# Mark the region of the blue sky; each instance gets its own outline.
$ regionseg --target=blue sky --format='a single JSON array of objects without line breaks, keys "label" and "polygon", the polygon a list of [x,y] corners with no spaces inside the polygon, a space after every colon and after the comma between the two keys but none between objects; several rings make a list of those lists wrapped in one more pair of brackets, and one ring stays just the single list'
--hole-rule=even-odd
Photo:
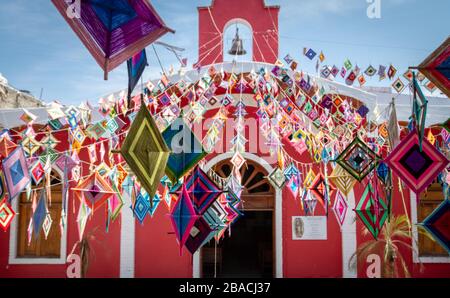
[{"label": "blue sky", "polygon": [[[368,19],[366,12],[368,4],[365,0],[266,0],[267,4],[281,5],[280,20],[280,56],[284,57],[288,53],[299,61],[301,69],[314,73],[315,63],[306,59],[302,54],[303,47],[309,47],[325,53],[327,59],[324,63],[341,65],[346,58],[364,68],[369,64],[376,66],[393,64],[403,72],[409,66],[418,64],[449,36],[450,20],[448,13],[450,9],[450,0],[381,0],[381,19]],[[45,101],[59,100],[66,104],[77,104],[87,99],[94,103],[100,96],[125,88],[127,84],[126,64],[112,72],[109,81],[103,81],[102,71],[53,6],[49,0],[16,0],[2,2],[0,9],[0,71],[15,88],[30,90],[34,95],[39,96],[40,90],[44,88],[43,97]],[[176,34],[163,37],[162,41],[187,49],[185,55],[191,64],[197,61],[198,31],[197,6],[209,5],[212,0],[151,0],[152,3],[169,26],[176,30]],[[161,73],[153,51],[150,46],[147,50],[150,66],[144,74],[144,79],[157,78]],[[179,64],[173,55],[158,46],[157,50],[166,69],[172,64],[177,68]],[[372,79],[367,85],[380,85],[376,79]],[[250,41],[248,34],[243,31],[245,43]],[[381,85],[390,85],[385,79]]]}]

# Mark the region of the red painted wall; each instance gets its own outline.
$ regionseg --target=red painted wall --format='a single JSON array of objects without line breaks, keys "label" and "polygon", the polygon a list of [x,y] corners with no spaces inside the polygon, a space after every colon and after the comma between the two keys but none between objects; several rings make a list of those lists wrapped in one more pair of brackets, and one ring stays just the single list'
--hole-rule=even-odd
[{"label": "red painted wall", "polygon": [[278,57],[278,19],[279,7],[275,6],[266,6],[263,0],[213,0],[211,7],[199,7],[199,56],[198,65],[202,66],[217,63],[223,62],[223,39],[219,36],[225,31],[225,27],[229,21],[238,18],[246,20],[251,25],[253,32],[253,61],[261,62],[274,63]]}]

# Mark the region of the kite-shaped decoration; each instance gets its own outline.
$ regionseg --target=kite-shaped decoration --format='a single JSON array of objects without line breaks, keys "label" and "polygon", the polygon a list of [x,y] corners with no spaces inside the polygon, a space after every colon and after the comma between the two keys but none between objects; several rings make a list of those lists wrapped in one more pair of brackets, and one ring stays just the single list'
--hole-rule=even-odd
[{"label": "kite-shaped decoration", "polygon": [[286,178],[283,171],[278,167],[267,177],[273,186],[279,189],[283,188],[286,182]]},{"label": "kite-shaped decoration", "polygon": [[188,193],[185,185],[183,184],[180,196],[175,205],[171,213],[172,226],[173,226],[176,236],[180,246],[180,255],[182,252],[182,247],[184,246],[190,235],[191,230],[198,218],[191,200]]},{"label": "kite-shaped decoration", "polygon": [[390,170],[386,163],[382,162],[380,162],[377,167],[376,169],[378,178],[382,181],[384,185],[387,185],[388,179],[390,179]]},{"label": "kite-shaped decoration", "polygon": [[161,134],[168,145],[172,152],[168,160],[166,170],[166,174],[174,183],[186,174],[202,160],[207,154],[194,134],[182,118],[178,118]]},{"label": "kite-shaped decoration", "polygon": [[[128,97],[129,101],[131,99],[131,95],[144,71],[146,66],[148,66],[147,57],[145,49],[143,49],[143,50],[138,53],[137,53],[131,58],[127,61],[128,73],[129,78],[128,89]],[[116,129],[113,130],[116,131]]]},{"label": "kite-shaped decoration", "polygon": [[32,178],[35,185],[39,185],[43,178],[45,174],[44,167],[43,167],[41,162],[38,160],[31,166],[30,171],[31,178]]},{"label": "kite-shaped decoration", "polygon": [[354,210],[370,233],[372,234],[376,240],[388,216],[388,208],[385,202],[380,197],[376,198],[375,196],[374,189],[369,182],[358,204]]},{"label": "kite-shaped decoration", "polygon": [[341,167],[342,166],[337,165],[329,177],[329,178],[338,189],[346,196],[348,196],[350,192],[353,188],[357,180]]},{"label": "kite-shaped decoration", "polygon": [[288,181],[292,179],[294,177],[299,177],[300,175],[300,171],[294,163],[292,163],[288,165],[284,171],[284,174],[286,178]]},{"label": "kite-shaped decoration", "polygon": [[414,73],[413,76],[413,90],[414,94],[413,99],[413,113],[415,125],[419,136],[419,140],[420,148],[422,147],[422,141],[424,137],[425,128],[426,122],[426,118],[428,106],[428,101],[422,91]]},{"label": "kite-shaped decoration", "polygon": [[422,147],[420,151],[419,138],[416,132],[412,131],[389,155],[385,161],[389,167],[394,172],[417,194],[419,194],[426,189],[441,172],[445,169],[449,162],[447,158],[425,139],[423,140]]},{"label": "kite-shaped decoration", "polygon": [[167,27],[151,5],[147,0],[88,0],[78,1],[52,0],[57,9],[80,39],[103,70],[106,78],[109,72],[146,47],[168,32],[174,32]]},{"label": "kite-shaped decoration", "polygon": [[[188,239],[186,241],[185,245],[188,250],[193,254],[203,245],[205,241],[213,232],[213,231],[208,223],[203,217],[199,217],[190,231]],[[210,240],[213,237],[211,236]]]},{"label": "kite-shaped decoration", "polygon": [[124,204],[123,201],[121,194],[117,191],[109,200],[109,206],[111,211],[110,216],[111,220],[113,220],[114,221],[118,216]]},{"label": "kite-shaped decoration", "polygon": [[374,151],[369,148],[366,144],[357,137],[356,137],[352,143],[341,153],[337,160],[337,163],[357,180],[360,182],[374,169],[377,160],[380,159]]},{"label": "kite-shaped decoration", "polygon": [[421,73],[426,77],[444,93],[448,97],[450,97],[450,37],[448,37],[444,43],[437,49],[423,62],[422,62],[418,68]]},{"label": "kite-shaped decoration", "polygon": [[159,205],[161,201],[160,195],[156,194],[155,195],[153,198],[152,203],[148,212],[149,212],[150,216],[153,217],[155,213],[157,208]]},{"label": "kite-shaped decoration", "polygon": [[72,189],[76,194],[81,201],[85,200],[86,205],[94,212],[116,193],[113,190],[108,182],[103,178],[102,178],[98,172],[94,172],[87,178],[79,183],[76,187]]},{"label": "kite-shaped decoration", "polygon": [[305,189],[304,192],[302,199],[305,212],[305,215],[309,216],[313,216],[317,205],[317,200],[313,195],[312,197],[310,191]]},{"label": "kite-shaped decoration", "polygon": [[48,236],[52,225],[53,221],[51,218],[51,217],[50,213],[48,213],[45,218],[42,225],[42,229],[44,233],[45,238],[46,240]]},{"label": "kite-shaped decoration", "polygon": [[450,200],[445,200],[419,225],[423,226],[430,235],[450,254]]},{"label": "kite-shaped decoration", "polygon": [[150,204],[148,194],[143,195],[142,193],[139,193],[136,199],[135,205],[134,206],[133,211],[136,217],[142,226],[144,220],[150,209]]},{"label": "kite-shaped decoration", "polygon": [[4,200],[0,202],[0,225],[5,232],[6,232],[10,225],[16,214],[5,198]]},{"label": "kite-shaped decoration", "polygon": [[28,136],[24,138],[21,143],[23,149],[28,156],[32,156],[33,155],[41,148],[43,144],[39,142],[32,136]]},{"label": "kite-shaped decoration", "polygon": [[304,189],[305,188],[309,188],[315,179],[316,177],[316,175],[312,169],[313,168],[311,168],[305,178],[303,182]]},{"label": "kite-shaped decoration", "polygon": [[91,213],[91,209],[82,201],[80,205],[77,217],[77,224],[79,237],[80,241],[83,237],[84,232],[87,222],[88,218]]},{"label": "kite-shaped decoration", "polygon": [[78,164],[71,156],[67,154],[63,154],[57,158],[53,165],[53,169],[55,169],[61,177],[64,177],[64,173],[66,170],[66,173],[71,173],[72,169]]},{"label": "kite-shaped decoration", "polygon": [[9,156],[17,147],[17,145],[9,139],[7,135],[5,135],[1,137],[0,142],[0,156],[1,158],[5,158]]},{"label": "kite-shaped decoration", "polygon": [[340,191],[337,191],[335,198],[335,201],[333,206],[333,210],[340,227],[343,225],[347,214],[348,208],[348,204],[343,195]]},{"label": "kite-shaped decoration", "polygon": [[190,197],[192,201],[197,214],[202,215],[214,202],[223,192],[209,177],[198,165],[194,170],[191,176],[186,180],[184,184]]},{"label": "kite-shaped decoration", "polygon": [[233,157],[232,156],[231,162],[234,166],[236,170],[240,170],[240,169],[244,164],[246,160],[245,159],[239,152],[236,152]]},{"label": "kite-shaped decoration", "polygon": [[39,143],[42,144],[44,149],[48,148],[52,148],[52,149],[56,148],[56,147],[60,142],[60,141],[56,139],[53,135],[54,134],[49,134],[43,138]]},{"label": "kite-shaped decoration", "polygon": [[141,104],[140,110],[133,122],[131,127],[121,149],[121,153],[126,161],[128,165],[150,197],[154,197],[157,189],[160,184],[161,177],[163,177],[170,151],[160,133],[148,109],[145,104]]},{"label": "kite-shaped decoration", "polygon": [[10,200],[14,199],[14,198],[24,190],[31,181],[30,177],[26,158],[24,153],[21,147],[19,147],[11,153],[8,157],[4,159],[2,164],[3,172],[5,176],[5,180],[9,195]]},{"label": "kite-shaped decoration", "polygon": [[41,192],[40,197],[33,215],[33,228],[34,234],[37,238],[38,237],[40,233],[40,231],[44,222],[48,212],[47,209],[46,201],[47,199],[45,190],[41,190]]},{"label": "kite-shaped decoration", "polygon": [[330,184],[326,183],[324,176],[321,173],[316,176],[314,180],[310,186],[309,189],[311,192],[317,199],[321,204],[324,208],[327,204],[332,192],[335,190],[335,187]]}]

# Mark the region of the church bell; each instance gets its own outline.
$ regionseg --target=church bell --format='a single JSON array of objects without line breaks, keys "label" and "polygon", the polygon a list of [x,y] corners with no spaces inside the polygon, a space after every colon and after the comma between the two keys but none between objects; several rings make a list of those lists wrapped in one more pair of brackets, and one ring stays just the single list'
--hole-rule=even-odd
[{"label": "church bell", "polygon": [[239,28],[236,28],[236,34],[234,40],[233,38],[233,43],[231,48],[229,52],[228,52],[229,54],[235,56],[233,55],[241,56],[246,54],[247,53],[245,49],[243,47],[243,42],[241,38],[240,40],[239,33]]}]

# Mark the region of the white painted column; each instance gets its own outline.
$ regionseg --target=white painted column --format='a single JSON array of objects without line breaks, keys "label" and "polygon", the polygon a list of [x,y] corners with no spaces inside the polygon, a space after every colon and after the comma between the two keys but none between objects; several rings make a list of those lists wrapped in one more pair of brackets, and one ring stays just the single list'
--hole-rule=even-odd
[{"label": "white painted column", "polygon": [[133,211],[129,208],[131,201],[128,195],[124,195],[124,205],[121,212],[121,225],[120,248],[120,278],[134,278],[135,252],[135,220],[133,215]]},{"label": "white painted column", "polygon": [[343,224],[342,229],[342,250],[343,272],[343,278],[357,278],[357,269],[349,269],[349,261],[351,257],[357,249],[356,228],[356,221],[355,219],[356,215],[353,210],[355,207],[355,197],[353,189],[348,196],[348,208],[347,215]]},{"label": "white painted column", "polygon": [[275,278],[283,278],[283,237],[282,222],[283,218],[282,211],[282,190],[278,189],[276,190],[275,205],[275,245],[276,259]]},{"label": "white painted column", "polygon": [[198,250],[194,253],[193,258],[193,278],[200,278],[200,250]]}]

